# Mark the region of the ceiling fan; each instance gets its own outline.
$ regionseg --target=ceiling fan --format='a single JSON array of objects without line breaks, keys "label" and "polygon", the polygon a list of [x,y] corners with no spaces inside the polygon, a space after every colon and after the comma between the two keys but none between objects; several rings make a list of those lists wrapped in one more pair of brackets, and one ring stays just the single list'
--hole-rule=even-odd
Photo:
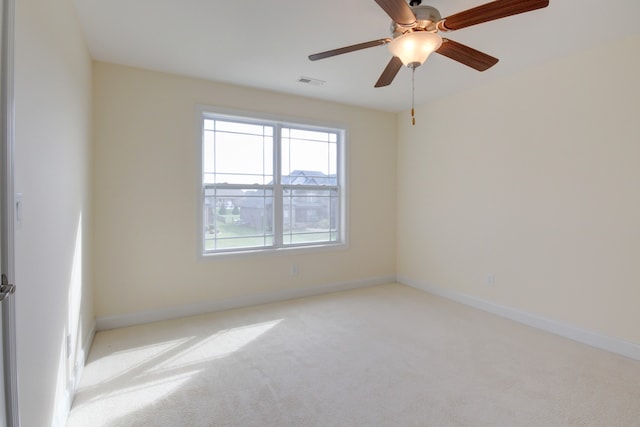
[{"label": "ceiling fan", "polygon": [[404,0],[374,0],[392,18],[391,31],[392,37],[357,44],[310,55],[309,59],[313,61],[368,48],[387,44],[393,56],[376,83],[375,87],[389,86],[403,65],[414,69],[423,64],[431,53],[435,52],[479,71],[484,71],[497,63],[498,59],[475,49],[441,36],[437,33],[457,30],[482,23],[542,8],[549,6],[549,0],[497,0],[442,18],[438,10],[432,6],[420,5],[422,0],[411,0],[410,5]]}]

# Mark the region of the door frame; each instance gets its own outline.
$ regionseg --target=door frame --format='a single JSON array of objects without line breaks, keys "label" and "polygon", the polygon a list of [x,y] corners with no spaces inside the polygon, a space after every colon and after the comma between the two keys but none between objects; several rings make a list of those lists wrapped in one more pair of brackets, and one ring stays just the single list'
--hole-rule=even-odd
[{"label": "door frame", "polygon": [[[15,17],[15,0],[0,0],[1,4],[0,39],[0,179],[2,183],[0,187],[1,228],[0,235],[1,244],[0,261],[2,272],[7,275],[9,282],[15,284],[14,235],[14,215],[15,209],[14,200],[15,101],[14,94],[14,55]],[[0,309],[2,313],[2,352],[1,356],[3,375],[4,401],[6,427],[19,427],[17,368],[16,346],[15,297],[10,294],[1,304]]]}]

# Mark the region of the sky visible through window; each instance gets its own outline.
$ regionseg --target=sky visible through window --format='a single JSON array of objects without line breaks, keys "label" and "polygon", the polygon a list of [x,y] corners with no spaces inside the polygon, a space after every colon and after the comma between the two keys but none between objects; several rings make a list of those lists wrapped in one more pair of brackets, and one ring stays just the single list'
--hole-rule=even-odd
[{"label": "sky visible through window", "polygon": [[[219,120],[204,119],[204,183],[254,184],[263,185],[273,182],[273,146],[276,129],[271,125],[251,124]],[[284,177],[295,171],[314,171],[330,176],[335,176],[337,172],[337,132],[319,131],[281,127],[282,154],[281,161],[281,172]]]}]

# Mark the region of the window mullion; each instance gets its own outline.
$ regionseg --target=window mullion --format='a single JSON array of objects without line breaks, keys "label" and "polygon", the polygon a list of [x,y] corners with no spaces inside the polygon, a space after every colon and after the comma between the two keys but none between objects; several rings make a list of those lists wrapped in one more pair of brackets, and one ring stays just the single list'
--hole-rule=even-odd
[{"label": "window mullion", "polygon": [[273,157],[274,173],[274,183],[273,194],[274,200],[273,209],[274,245],[276,247],[283,247],[283,197],[282,178],[281,155],[282,148],[281,141],[281,133],[282,127],[280,124],[276,124],[275,128]]}]

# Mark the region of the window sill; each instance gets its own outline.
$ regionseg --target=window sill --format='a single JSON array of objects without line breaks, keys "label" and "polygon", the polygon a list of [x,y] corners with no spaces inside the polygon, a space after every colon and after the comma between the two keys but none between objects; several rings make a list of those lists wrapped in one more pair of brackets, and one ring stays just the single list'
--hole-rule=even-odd
[{"label": "window sill", "polygon": [[314,245],[304,246],[298,246],[264,249],[255,249],[220,252],[206,252],[200,254],[200,259],[205,260],[213,260],[235,258],[249,258],[267,256],[287,256],[312,253],[337,251],[348,250],[348,243],[335,243],[333,244]]}]

